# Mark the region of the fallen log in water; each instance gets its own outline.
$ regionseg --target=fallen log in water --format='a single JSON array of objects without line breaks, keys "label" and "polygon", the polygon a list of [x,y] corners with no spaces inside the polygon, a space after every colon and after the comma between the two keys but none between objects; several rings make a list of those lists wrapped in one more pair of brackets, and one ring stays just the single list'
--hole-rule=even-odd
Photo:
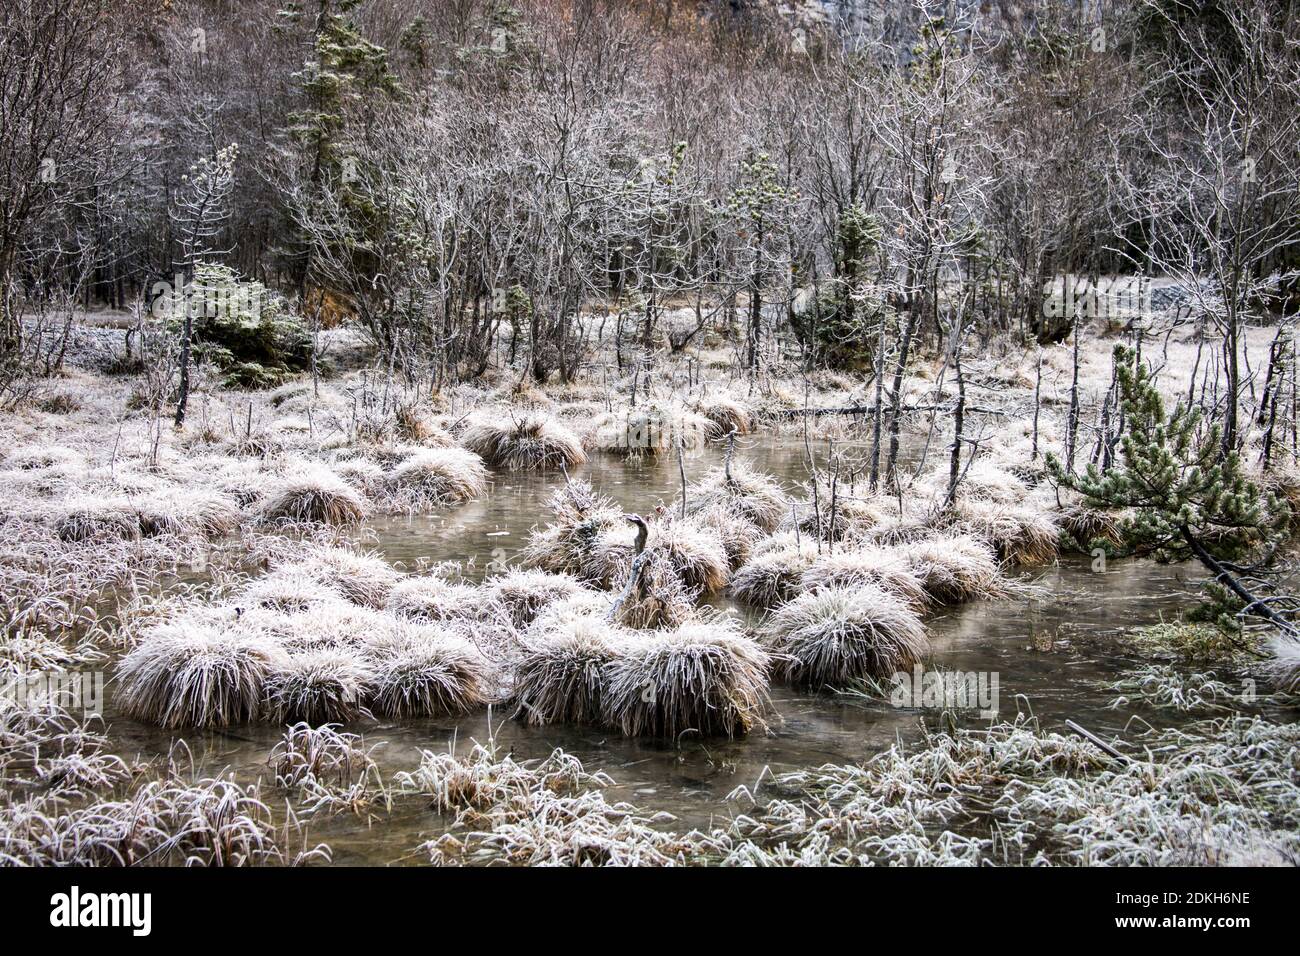
[{"label": "fallen log in water", "polygon": [[[776,414],[792,417],[803,415],[819,416],[829,414],[875,414],[876,404],[820,408],[806,407],[777,410]],[[901,407],[900,411],[905,414],[920,412],[954,412],[956,403],[945,405],[914,405]],[[999,416],[1005,416],[1007,412],[980,406],[966,405],[964,411],[970,413],[978,413]],[[887,406],[886,411],[890,410]]]}]

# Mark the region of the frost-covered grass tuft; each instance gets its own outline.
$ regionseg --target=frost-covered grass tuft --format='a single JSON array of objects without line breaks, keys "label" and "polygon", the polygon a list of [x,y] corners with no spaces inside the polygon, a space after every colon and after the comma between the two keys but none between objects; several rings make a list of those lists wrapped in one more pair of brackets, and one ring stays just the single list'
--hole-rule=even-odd
[{"label": "frost-covered grass tuft", "polygon": [[804,571],[818,559],[818,549],[816,543],[808,538],[797,541],[793,533],[781,533],[763,542],[731,578],[730,591],[738,599],[758,607],[771,608],[786,602],[801,591]]},{"label": "frost-covered grass tuft", "polygon": [[788,498],[773,479],[756,471],[744,461],[736,461],[731,464],[729,477],[725,468],[714,468],[687,490],[687,514],[693,514],[717,509],[756,528],[765,534],[773,533],[789,511]]},{"label": "frost-covered grass tuft", "polygon": [[579,438],[558,420],[537,412],[478,418],[469,424],[462,437],[462,444],[491,465],[508,470],[531,470],[574,466],[585,462],[587,457]]},{"label": "frost-covered grass tuft", "polygon": [[892,593],[920,613],[928,603],[928,595],[923,581],[914,571],[905,551],[888,548],[863,547],[850,550],[841,550],[822,555],[804,571],[801,582],[804,587],[811,589],[838,587],[852,588],[862,584],[874,584]]},{"label": "frost-covered grass tuft", "polygon": [[689,520],[657,520],[651,527],[648,548],[662,554],[688,590],[706,594],[718,591],[726,586],[730,570],[729,559],[721,537],[717,530],[704,524]]},{"label": "frost-covered grass tuft", "polygon": [[274,642],[243,629],[209,622],[179,620],[158,625],[122,659],[117,671],[118,697],[125,713],[165,727],[201,726],[225,726],[255,719],[261,714],[267,676],[287,664],[287,653]]},{"label": "frost-covered grass tuft", "polygon": [[345,723],[356,719],[363,711],[363,702],[369,697],[375,684],[375,675],[369,663],[352,651],[339,648],[318,648],[292,654],[269,670],[265,682],[265,699],[261,716],[280,724],[302,721],[315,725],[331,722]]},{"label": "frost-covered grass tuft", "polygon": [[829,587],[802,594],[773,612],[761,627],[761,637],[766,647],[777,656],[777,669],[791,681],[816,686],[843,686],[866,677],[883,680],[898,672],[910,671],[929,651],[924,625],[907,602],[876,584],[862,583],[846,587]]},{"label": "frost-covered grass tuft", "polygon": [[392,591],[403,579],[403,575],[377,554],[357,552],[346,548],[321,546],[310,549],[299,559],[279,570],[300,572],[307,578],[316,580],[327,589],[330,594],[337,593],[353,603],[372,608],[380,608],[385,605]]},{"label": "frost-covered grass tuft", "polygon": [[232,497],[216,490],[176,488],[168,491],[151,494],[136,503],[140,529],[144,535],[173,534],[214,539],[230,534],[240,526],[239,503]]},{"label": "frost-covered grass tuft", "polygon": [[285,790],[312,785],[345,789],[375,771],[376,766],[360,735],[342,732],[337,724],[314,726],[305,722],[300,722],[288,728],[270,753],[267,763],[275,777],[276,785]]},{"label": "frost-covered grass tuft", "polygon": [[127,499],[86,495],[77,495],[60,503],[54,510],[52,516],[54,530],[60,539],[66,542],[102,542],[118,540],[131,540],[140,536],[141,530],[140,514]]},{"label": "frost-covered grass tuft", "polygon": [[1059,531],[1052,515],[1031,505],[1018,505],[980,499],[960,499],[957,505],[956,530],[987,541],[1004,560],[1014,564],[1035,565],[1049,563],[1057,557],[1059,542]]},{"label": "frost-covered grass tuft", "polygon": [[420,794],[431,798],[433,808],[439,812],[482,813],[501,803],[510,803],[535,790],[562,792],[575,790],[579,787],[604,787],[612,782],[605,774],[586,772],[578,759],[557,749],[548,758],[533,766],[515,761],[509,754],[501,757],[494,741],[486,745],[476,744],[464,757],[448,752],[422,751],[420,764],[414,771],[397,773],[394,781],[403,792]]},{"label": "frost-covered grass tuft", "polygon": [[490,746],[477,745],[468,755],[426,752],[417,770],[397,775],[399,787],[431,797],[434,810],[454,815],[454,827],[464,833],[450,832],[419,847],[435,865],[509,864],[518,865],[583,866],[674,865],[699,843],[695,835],[678,836],[663,829],[673,818],[667,814],[643,814],[629,804],[608,802],[601,791],[613,783],[605,774],[587,772],[576,758],[558,749],[540,763],[519,763]]},{"label": "frost-covered grass tuft", "polygon": [[703,399],[697,406],[697,411],[708,421],[708,436],[712,441],[724,438],[734,429],[737,435],[748,435],[755,431],[756,425],[751,411],[742,403],[731,397],[719,395]]},{"label": "frost-covered grass tuft", "polygon": [[294,828],[279,827],[256,785],[245,787],[228,778],[202,778],[187,782],[170,777],[147,781],[120,799],[99,801],[69,809],[37,798],[0,808],[0,864],[43,866],[65,865],[80,866],[205,866],[228,867],[289,865],[330,861],[329,847],[321,845],[295,852],[285,846]]},{"label": "frost-covered grass tuft", "polygon": [[1271,644],[1272,659],[1264,664],[1264,671],[1273,684],[1282,692],[1293,695],[1300,695],[1300,641],[1284,636],[1277,636]]},{"label": "frost-covered grass tuft", "polygon": [[582,584],[571,575],[535,570],[520,570],[516,569],[486,580],[481,591],[482,599],[501,611],[517,629],[527,627],[548,605],[571,598],[582,590]]},{"label": "frost-covered grass tuft", "polygon": [[1214,673],[1190,673],[1168,665],[1146,665],[1126,674],[1118,680],[1102,686],[1121,695],[1109,704],[1114,709],[1140,704],[1184,712],[1195,710],[1229,710],[1241,697],[1240,683],[1234,686],[1217,679]]},{"label": "frost-covered grass tuft", "polygon": [[1000,570],[996,555],[987,544],[969,535],[944,535],[919,540],[902,546],[903,553],[931,598],[941,603],[954,604],[976,599],[1001,597],[1006,591],[1006,583]]},{"label": "frost-covered grass tuft", "polygon": [[542,725],[560,722],[598,725],[604,722],[604,701],[610,666],[632,638],[627,631],[596,616],[581,616],[555,623],[544,632],[526,637],[524,652],[515,669],[513,695],[516,717],[532,724]]},{"label": "frost-covered grass tuft", "polygon": [[390,590],[385,607],[399,617],[426,623],[475,617],[481,610],[482,600],[480,592],[475,588],[450,581],[435,575],[405,577]]},{"label": "frost-covered grass tuft", "polygon": [[487,704],[489,697],[487,688],[486,663],[477,649],[461,636],[429,627],[413,626],[399,629],[371,649],[373,677],[369,706],[375,713],[397,718],[453,716],[471,712]]},{"label": "frost-covered grass tuft", "polygon": [[387,491],[390,502],[401,510],[416,511],[457,504],[481,496],[487,488],[488,473],[482,458],[473,452],[458,448],[434,448],[416,452],[394,467],[387,477]]},{"label": "frost-covered grass tuft", "polygon": [[361,494],[331,470],[322,466],[303,467],[282,479],[268,490],[261,507],[261,519],[267,522],[316,523],[331,525],[348,525],[359,521],[366,515],[367,505]]},{"label": "frost-covered grass tuft", "polygon": [[551,496],[549,504],[554,519],[544,528],[535,529],[520,557],[523,565],[555,573],[571,574],[584,583],[606,588],[628,560],[630,533],[621,509],[609,498],[596,492],[585,482],[569,481]]},{"label": "frost-covered grass tuft", "polygon": [[644,635],[624,644],[610,666],[602,703],[606,723],[616,726],[627,736],[647,735],[674,739],[688,730],[706,736],[738,736],[758,727],[765,728],[764,717],[769,705],[767,690],[768,654],[753,640],[743,635],[732,619],[724,618],[713,621],[692,621],[665,632]]}]

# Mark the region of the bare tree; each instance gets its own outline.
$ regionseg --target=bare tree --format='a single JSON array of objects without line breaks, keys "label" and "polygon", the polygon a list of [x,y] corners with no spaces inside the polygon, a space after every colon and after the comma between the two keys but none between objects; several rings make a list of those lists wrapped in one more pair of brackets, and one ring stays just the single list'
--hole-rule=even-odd
[{"label": "bare tree", "polygon": [[0,25],[0,364],[11,371],[22,362],[23,339],[19,279],[37,269],[60,269],[67,264],[60,226],[105,184],[119,69],[119,38],[105,0],[75,0],[51,5],[34,0],[14,0],[6,5]]},{"label": "bare tree", "polygon": [[185,285],[173,291],[172,300],[182,310],[179,358],[179,379],[175,426],[180,429],[184,424],[190,388],[190,372],[195,313],[206,308],[204,291],[186,288],[193,278],[196,266],[204,258],[220,251],[213,246],[230,216],[230,199],[234,184],[234,166],[238,151],[233,144],[218,151],[214,157],[200,159],[183,179],[182,187],[174,197],[171,219],[177,234],[180,253],[176,263],[177,275]]},{"label": "bare tree", "polygon": [[1235,450],[1243,440],[1241,422],[1243,328],[1281,308],[1281,295],[1295,284],[1294,253],[1300,243],[1300,159],[1295,146],[1300,129],[1300,82],[1294,21],[1266,3],[1223,6],[1219,32],[1211,36],[1205,23],[1169,18],[1162,6],[1148,3],[1188,56],[1182,61],[1168,62],[1158,90],[1170,91],[1185,108],[1172,115],[1151,109],[1145,130],[1157,161],[1154,189],[1134,196],[1135,218],[1160,224],[1149,247],[1154,270],[1177,278],[1191,299],[1193,312],[1222,336],[1223,402],[1223,443],[1226,450]]},{"label": "bare tree", "polygon": [[979,116],[976,62],[969,36],[942,19],[936,7],[925,0],[917,6],[923,18],[916,60],[889,77],[883,138],[895,183],[886,193],[885,205],[893,230],[888,236],[895,275],[896,304],[904,316],[894,357],[889,396],[889,442],[884,474],[891,480],[895,478],[902,412],[902,386],[917,334],[933,327],[936,341],[942,338],[940,315],[942,285],[960,265],[958,254],[964,243],[982,181],[979,173],[981,157],[972,145],[975,117]]}]

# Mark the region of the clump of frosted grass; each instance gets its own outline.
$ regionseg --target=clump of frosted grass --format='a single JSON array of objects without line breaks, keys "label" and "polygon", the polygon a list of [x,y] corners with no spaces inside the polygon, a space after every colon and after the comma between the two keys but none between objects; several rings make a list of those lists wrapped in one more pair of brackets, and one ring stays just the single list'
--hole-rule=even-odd
[{"label": "clump of frosted grass", "polygon": [[651,524],[648,549],[662,553],[687,590],[705,594],[719,591],[727,585],[730,569],[730,562],[720,534],[716,529],[695,521],[670,519],[657,521]]},{"label": "clump of frosted grass", "polygon": [[[116,786],[129,776],[128,768],[120,758],[107,753],[108,739],[89,722],[76,719],[66,710],[50,701],[26,696],[16,700],[0,693],[0,777],[9,785],[43,789],[64,797],[81,796],[93,790]],[[0,689],[5,688],[8,678],[0,676]]]},{"label": "clump of frosted grass", "polygon": [[376,684],[376,676],[370,662],[349,649],[326,647],[293,653],[269,669],[264,682],[264,697],[258,716],[280,723],[300,720],[315,724],[352,721],[364,713],[364,701],[370,697]]},{"label": "clump of frosted grass", "polygon": [[457,504],[481,496],[487,488],[488,473],[483,461],[477,454],[460,448],[451,447],[418,450],[395,466],[385,477],[387,495],[390,506],[407,511],[420,511]]},{"label": "clump of frosted grass", "polygon": [[582,584],[571,575],[538,570],[513,569],[484,581],[480,597],[503,613],[515,628],[523,628],[531,624],[542,611],[552,604],[572,598],[583,590]]},{"label": "clump of frosted grass", "polygon": [[119,540],[131,540],[139,537],[141,530],[140,515],[127,499],[103,497],[83,494],[65,500],[56,507],[52,516],[54,530],[60,539],[66,542],[92,542]]},{"label": "clump of frosted grass", "polygon": [[928,652],[928,641],[923,623],[914,610],[894,593],[876,584],[864,582],[850,587],[828,587],[802,594],[774,611],[761,626],[760,635],[765,647],[777,656],[776,669],[791,681],[816,686],[842,686],[865,677],[884,679],[897,672],[911,670]]},{"label": "clump of frosted grass", "polygon": [[627,524],[621,509],[610,498],[595,492],[587,482],[570,481],[552,495],[548,503],[554,519],[544,528],[534,530],[520,558],[523,565],[555,573],[571,574],[584,583],[607,588],[621,567],[628,563]]},{"label": "clump of frosted grass", "polygon": [[953,604],[970,600],[995,598],[1005,595],[1007,588],[994,551],[985,543],[970,535],[950,534],[921,539],[902,546],[902,553],[932,599],[940,603]]},{"label": "clump of frosted grass", "polygon": [[1103,687],[1119,694],[1109,705],[1113,710],[1137,704],[1183,712],[1195,710],[1230,710],[1238,703],[1241,697],[1241,684],[1231,685],[1216,678],[1214,673],[1186,672],[1170,665],[1144,665]]},{"label": "clump of frosted grass", "polygon": [[783,532],[761,542],[747,560],[733,575],[729,587],[730,593],[740,600],[758,607],[771,608],[788,601],[801,591],[803,573],[819,557],[816,541],[808,539],[797,539],[793,533]]},{"label": "clump of frosted grass", "polygon": [[690,621],[668,631],[642,635],[622,644],[608,667],[600,701],[605,723],[619,728],[625,736],[654,736],[672,739],[689,730],[705,736],[739,736],[756,728],[765,729],[764,717],[770,706],[767,692],[768,654],[758,643],[742,634],[732,618]]},{"label": "clump of frosted grass", "polygon": [[1059,545],[1059,531],[1052,515],[1031,505],[1018,505],[975,498],[962,498],[957,502],[955,527],[959,532],[973,535],[988,542],[1003,559],[1014,564],[1029,565],[1046,564],[1056,559]]},{"label": "clump of frosted grass", "polygon": [[703,399],[696,405],[696,410],[708,423],[707,435],[710,440],[719,440],[727,436],[733,429],[737,435],[747,435],[753,433],[756,429],[755,417],[750,410],[738,400],[726,395],[714,395]]},{"label": "clump of frosted grass", "polygon": [[714,468],[688,489],[687,500],[687,513],[707,512],[716,509],[767,534],[773,533],[789,511],[789,500],[772,478],[756,471],[746,462],[737,460],[730,465],[730,475],[725,468]]},{"label": "clump of frosted grass", "polygon": [[673,865],[697,842],[693,834],[682,838],[662,828],[674,818],[666,814],[644,815],[628,804],[607,802],[601,790],[613,783],[604,773],[588,773],[576,758],[557,749],[543,761],[519,763],[490,742],[488,746],[476,745],[466,756],[425,751],[418,769],[396,775],[396,784],[406,792],[426,795],[437,812],[454,814],[453,830],[419,847],[436,866],[503,863],[518,865]]},{"label": "clump of frosted grass", "polygon": [[915,572],[906,554],[900,550],[869,546],[824,554],[810,565],[802,574],[801,585],[811,589],[844,587],[851,588],[864,584],[873,584],[895,595],[918,612],[924,609],[928,603],[928,595],[923,581]]},{"label": "clump of frosted grass", "polygon": [[393,780],[401,792],[420,794],[430,798],[433,809],[442,812],[475,814],[490,810],[496,804],[514,802],[533,791],[572,792],[581,787],[604,787],[613,783],[604,773],[588,773],[577,758],[557,749],[541,762],[518,762],[509,754],[502,755],[494,740],[485,745],[476,743],[463,757],[451,752],[421,751],[421,761],[416,770],[398,773]]},{"label": "clump of frosted grass", "polygon": [[295,792],[307,812],[349,809],[358,812],[369,809],[377,802],[389,807],[388,793],[378,767],[361,736],[341,731],[338,725],[328,724],[317,727],[302,721],[288,728],[267,759],[278,788]]},{"label": "clump of frosted grass", "polygon": [[202,778],[189,783],[169,778],[145,782],[121,800],[106,800],[66,810],[39,798],[0,807],[0,863],[15,865],[135,866],[151,865],[235,867],[301,864],[330,861],[329,847],[321,845],[294,852],[287,847],[293,827],[276,828],[271,811],[256,785],[245,787],[227,778]]},{"label": "clump of frosted grass", "polygon": [[405,577],[391,588],[385,605],[386,609],[401,618],[428,623],[476,617],[481,609],[482,596],[478,589],[434,575],[420,575]]},{"label": "clump of frosted grass", "polygon": [[407,626],[398,628],[367,647],[373,670],[373,681],[368,703],[375,713],[393,717],[440,716],[465,714],[486,705],[489,699],[486,662],[478,649],[457,634],[431,627]]},{"label": "clump of frosted grass", "polygon": [[394,587],[403,579],[403,575],[379,555],[372,553],[359,553],[348,548],[334,547],[315,547],[306,551],[304,555],[289,566],[318,581],[333,593],[337,593],[353,603],[372,608],[380,608],[385,605]]},{"label": "clump of frosted grass", "polygon": [[261,712],[268,673],[285,665],[289,657],[280,645],[255,632],[208,622],[182,618],[154,627],[145,638],[124,656],[117,671],[118,695],[125,713],[165,727],[200,726],[224,726],[256,719]]},{"label": "clump of frosted grass", "polygon": [[540,633],[525,638],[523,653],[514,670],[513,696],[516,717],[532,724],[542,725],[560,722],[599,725],[604,719],[604,697],[610,666],[632,637],[623,628],[608,622],[601,616],[587,615],[556,621]]},{"label": "clump of frosted grass", "polygon": [[508,470],[533,470],[575,466],[586,461],[587,457],[580,439],[558,420],[539,412],[529,412],[519,415],[479,416],[469,424],[461,438],[462,444],[489,464]]},{"label": "clump of frosted grass", "polygon": [[261,504],[260,517],[266,523],[317,523],[329,525],[348,525],[359,521],[366,515],[367,505],[361,494],[332,471],[322,465],[304,465],[269,488]]},{"label": "clump of frosted grass", "polygon": [[287,789],[298,787],[309,781],[325,782],[341,787],[349,786],[372,769],[375,764],[365,747],[363,738],[356,734],[342,732],[338,724],[315,726],[306,722],[299,722],[288,728],[268,757],[268,765],[275,775],[276,786]]}]

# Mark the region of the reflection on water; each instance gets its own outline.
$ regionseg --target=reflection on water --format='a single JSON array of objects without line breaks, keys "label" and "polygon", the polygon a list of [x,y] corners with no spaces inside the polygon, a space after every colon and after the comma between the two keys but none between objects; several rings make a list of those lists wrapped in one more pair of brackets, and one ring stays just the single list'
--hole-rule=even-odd
[{"label": "reflection on water", "polygon": [[[567,726],[528,728],[496,712],[459,719],[361,722],[350,729],[364,734],[386,776],[417,764],[420,750],[487,739],[490,727],[500,744],[521,759],[545,756],[558,746],[578,756],[589,769],[605,769],[619,784],[609,796],[677,815],[683,827],[705,826],[728,812],[723,798],[741,783],[753,787],[767,768],[776,773],[823,763],[861,760],[896,740],[917,738],[921,711],[863,699],[806,693],[776,684],[771,690],[779,718],[771,733],[733,741],[686,738],[676,742],[629,740],[601,730]],[[1025,573],[1033,595],[948,609],[929,620],[934,667],[996,673],[1001,714],[1030,710],[1052,728],[1071,718],[1100,733],[1126,733],[1132,712],[1105,707],[1113,695],[1094,686],[1122,669],[1109,640],[1119,630],[1173,616],[1187,601],[1189,567],[1113,561],[1105,573],[1093,573],[1086,560],[1066,559],[1060,565]],[[410,567],[421,561],[469,561],[469,576],[480,577],[490,561],[510,560],[526,543],[530,527],[547,519],[546,499],[565,479],[559,474],[498,475],[489,494],[446,515],[375,521],[370,544],[391,561]],[[312,839],[331,843],[338,863],[402,862],[422,839],[437,832],[438,819],[416,801],[405,801],[371,823],[347,813],[311,824]],[[677,460],[625,462],[614,456],[597,455],[576,473],[629,511],[647,512],[672,502],[681,489]],[[244,781],[266,776],[265,758],[281,734],[277,727],[253,726],[185,737],[207,773],[228,768]],[[794,437],[763,437],[743,452],[792,490],[807,477],[805,444]],[[117,753],[148,758],[165,755],[174,735],[114,714],[110,689],[107,716]],[[720,451],[708,448],[685,459],[688,482],[720,462]],[[929,711],[926,719],[935,726],[939,714]]]}]

